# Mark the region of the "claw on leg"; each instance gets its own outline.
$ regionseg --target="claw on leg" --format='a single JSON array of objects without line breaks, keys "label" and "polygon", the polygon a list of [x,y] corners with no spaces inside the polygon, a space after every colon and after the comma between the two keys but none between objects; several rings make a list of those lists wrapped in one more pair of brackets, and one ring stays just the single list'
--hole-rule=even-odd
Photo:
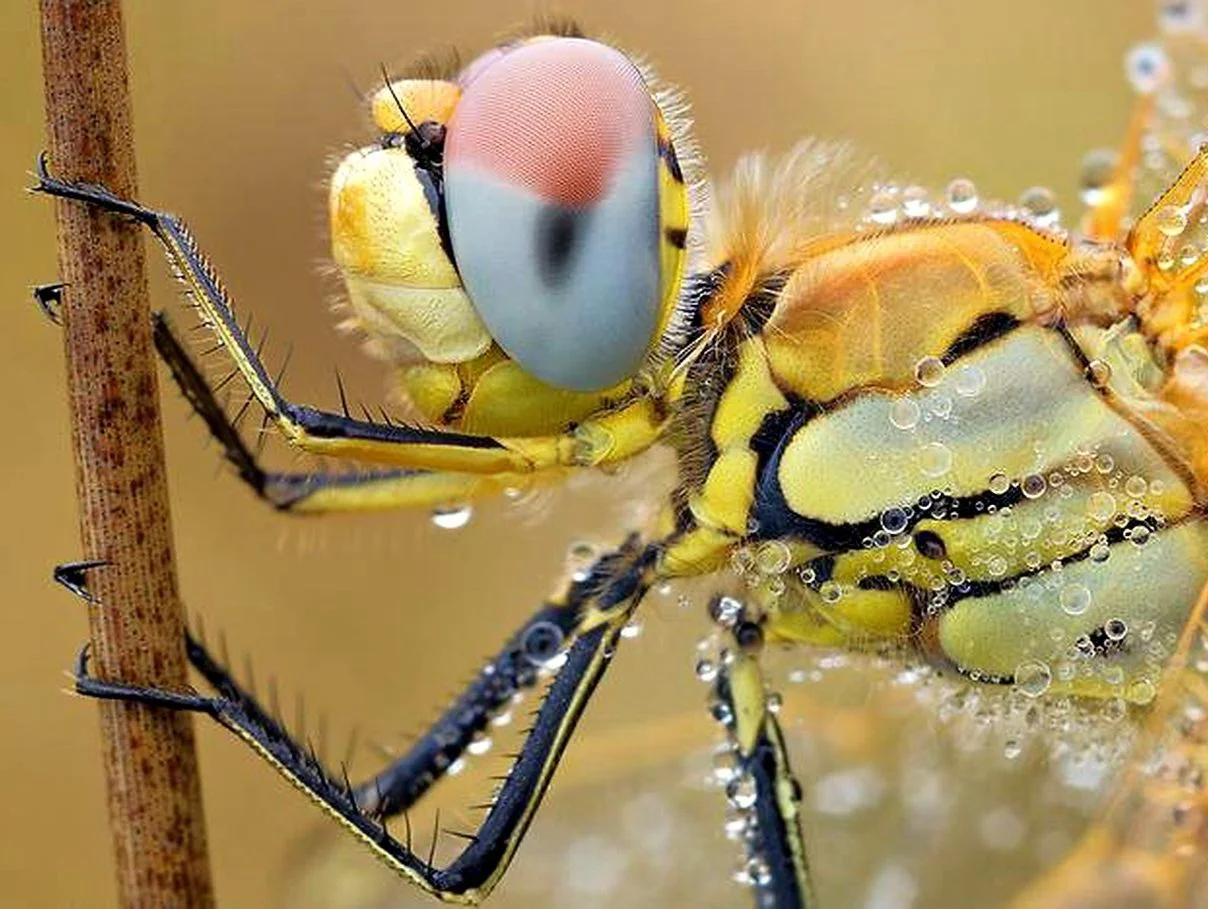
[{"label": "claw on leg", "polygon": [[75,596],[90,605],[99,605],[99,601],[89,588],[88,583],[88,575],[92,570],[110,565],[109,561],[105,559],[91,559],[64,563],[55,566],[52,573],[53,581],[63,587]]},{"label": "claw on leg", "polygon": [[85,643],[77,657],[74,671],[75,689],[78,694],[99,699],[131,702],[162,708],[199,712],[216,715],[220,703],[215,699],[202,696],[195,693],[180,693],[153,688],[99,680],[88,673],[89,645]]},{"label": "claw on leg", "polygon": [[35,301],[45,317],[54,324],[59,325],[63,290],[68,285],[63,282],[54,282],[34,286],[32,290]]}]

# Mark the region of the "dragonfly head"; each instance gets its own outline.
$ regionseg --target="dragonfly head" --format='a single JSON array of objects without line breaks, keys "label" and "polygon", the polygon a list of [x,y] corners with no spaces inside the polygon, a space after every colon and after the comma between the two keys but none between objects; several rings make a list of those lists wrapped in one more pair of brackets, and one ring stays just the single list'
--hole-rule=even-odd
[{"label": "dragonfly head", "polygon": [[609,45],[578,37],[541,35],[498,46],[447,78],[412,78],[391,82],[373,96],[370,109],[382,140],[345,157],[332,179],[330,204],[334,257],[343,274],[357,322],[398,362],[462,365],[486,358],[510,360],[537,382],[568,392],[595,392],[631,381],[656,354],[676,308],[688,229],[687,192],[664,115],[641,69]]}]

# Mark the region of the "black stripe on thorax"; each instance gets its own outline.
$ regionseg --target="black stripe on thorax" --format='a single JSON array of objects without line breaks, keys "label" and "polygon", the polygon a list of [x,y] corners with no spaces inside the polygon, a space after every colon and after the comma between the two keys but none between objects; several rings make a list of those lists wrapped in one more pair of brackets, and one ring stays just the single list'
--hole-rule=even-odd
[{"label": "black stripe on thorax", "polygon": [[[785,539],[804,540],[828,552],[837,553],[861,549],[882,529],[880,513],[863,520],[849,523],[833,523],[796,514],[786,501],[775,469],[767,469],[760,475],[753,515],[757,528],[753,535],[754,540]],[[971,495],[959,497],[944,494],[924,496],[910,506],[902,533],[909,532],[923,520],[968,520],[1020,502],[1024,497],[1019,485],[1012,485],[1006,492],[996,493],[986,490]],[[886,509],[901,507],[894,503],[887,503]],[[777,467],[779,462],[779,451],[776,458]]]},{"label": "black stripe on thorax", "polygon": [[960,359],[980,348],[1010,333],[1020,326],[1020,321],[1014,316],[1008,313],[994,311],[981,314],[950,344],[940,358],[945,366],[951,366]]}]

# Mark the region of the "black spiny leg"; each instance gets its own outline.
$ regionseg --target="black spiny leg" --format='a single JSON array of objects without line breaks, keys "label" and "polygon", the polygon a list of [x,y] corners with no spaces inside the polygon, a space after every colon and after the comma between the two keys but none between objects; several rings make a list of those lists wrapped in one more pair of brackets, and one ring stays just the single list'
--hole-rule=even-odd
[{"label": "black spiny leg", "polygon": [[[224,459],[233,466],[239,477],[262,500],[281,511],[315,512],[326,510],[363,509],[376,490],[387,490],[393,502],[405,497],[420,501],[439,497],[441,475],[426,471],[401,469],[385,470],[364,470],[353,473],[301,472],[274,472],[261,467],[256,455],[243,439],[237,425],[243,411],[231,419],[163,312],[152,315],[154,341],[158,354],[170,371],[176,385],[222,449]],[[34,287],[35,302],[50,321],[58,325],[64,283],[53,283]],[[437,487],[436,495],[427,495],[425,490]]]},{"label": "black spiny leg", "polygon": [[170,371],[177,386],[197,415],[201,417],[211,436],[222,448],[224,459],[233,466],[241,480],[261,499],[278,509],[285,511],[302,509],[318,495],[335,490],[366,489],[382,483],[423,482],[428,472],[402,469],[363,471],[345,474],[314,472],[274,472],[265,470],[240,434],[236,419],[231,419],[181,341],[177,338],[167,317],[162,312],[153,315],[153,337],[158,354]]},{"label": "black spiny leg", "polygon": [[811,909],[815,904],[799,817],[801,789],[791,770],[783,736],[775,714],[767,709],[767,693],[758,661],[763,639],[759,626],[741,616],[728,630],[730,645],[714,688],[714,713],[724,727],[737,759],[737,771],[726,792],[732,806],[746,815],[744,842],[748,877],[759,909]]},{"label": "black spiny leg", "polygon": [[527,455],[513,450],[494,438],[363,419],[293,403],[284,397],[234,313],[233,303],[186,226],[175,216],[117,196],[102,186],[63,181],[51,175],[45,154],[38,160],[36,192],[83,203],[134,219],[149,228],[162,243],[204,320],[255,398],[291,442],[313,453],[378,461],[404,466],[483,473],[533,470],[534,465]]},{"label": "black spiny leg", "polygon": [[[189,660],[218,694],[214,698],[101,682],[87,675],[86,657],[78,665],[77,687],[80,693],[208,713],[241,738],[404,877],[444,900],[474,903],[488,894],[502,875],[528,827],[577,722],[616,650],[621,630],[646,590],[656,549],[630,540],[621,549],[600,559],[585,578],[572,584],[563,596],[541,608],[448,711],[404,756],[359,788],[323,766],[311,751],[301,745],[191,636],[186,643]],[[383,819],[410,807],[435,783],[498,709],[519,689],[535,684],[538,665],[561,653],[565,655],[518,756],[476,835],[446,868],[435,868],[389,834]]]}]

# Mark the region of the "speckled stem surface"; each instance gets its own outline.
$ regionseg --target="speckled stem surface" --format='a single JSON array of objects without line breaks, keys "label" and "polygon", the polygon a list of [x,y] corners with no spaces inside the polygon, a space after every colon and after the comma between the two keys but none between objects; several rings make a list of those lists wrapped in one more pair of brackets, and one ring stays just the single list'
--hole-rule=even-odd
[{"label": "speckled stem surface", "polygon": [[[88,575],[99,604],[89,607],[93,672],[101,679],[180,690],[186,685],[181,612],[174,563],[157,386],[152,355],[144,248],[139,227],[112,215],[60,200],[56,203],[59,269],[64,282],[63,315],[68,387],[83,556],[110,562]],[[191,715],[107,700],[100,704],[103,770],[106,779],[120,903],[124,907],[212,907],[213,903]],[[103,184],[123,197],[136,197],[135,161],[120,0],[40,0],[47,122],[51,171],[67,179]]]}]

